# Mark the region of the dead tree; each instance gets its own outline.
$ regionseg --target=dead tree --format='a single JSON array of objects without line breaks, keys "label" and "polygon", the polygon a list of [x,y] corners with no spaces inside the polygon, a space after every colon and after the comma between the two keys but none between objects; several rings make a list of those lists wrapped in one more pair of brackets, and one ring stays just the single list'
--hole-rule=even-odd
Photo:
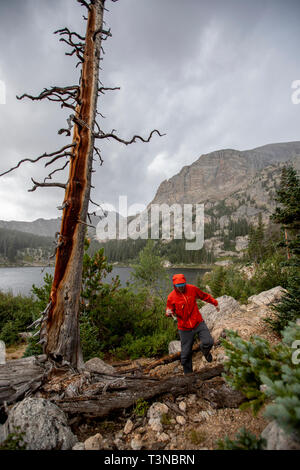
[{"label": "dead tree", "polygon": [[[99,155],[101,165],[102,161],[100,151],[95,145],[95,139],[101,140],[111,138],[126,145],[132,144],[138,140],[148,143],[154,133],[161,135],[159,131],[153,129],[147,140],[137,135],[127,141],[117,136],[114,131],[104,133],[96,121],[98,94],[117,89],[99,85],[99,65],[102,48],[102,41],[111,36],[111,32],[103,28],[104,0],[77,0],[87,11],[87,17],[83,17],[87,22],[85,37],[66,28],[56,31],[62,41],[72,48],[66,55],[76,56],[81,67],[81,76],[79,85],[45,88],[37,97],[26,94],[16,98],[21,99],[26,97],[32,100],[46,100],[59,102],[62,108],[70,108],[72,113],[67,121],[68,128],[58,130],[59,134],[71,135],[71,130],[73,125],[73,139],[71,143],[52,153],[45,153],[34,159],[26,158],[22,160],[14,167],[0,175],[6,174],[28,161],[34,163],[46,158],[46,167],[66,159],[63,166],[51,171],[40,183],[32,179],[33,186],[30,192],[42,187],[58,187],[66,190],[61,208],[63,212],[60,232],[57,240],[54,278],[48,305],[41,317],[32,326],[40,326],[40,342],[47,357],[57,364],[68,365],[76,369],[82,368],[83,362],[80,345],[79,322],[79,303],[81,287],[85,231],[86,230],[91,187],[91,174],[93,170],[93,154]],[[69,164],[69,177],[67,183],[51,182],[53,174],[64,169]]]}]

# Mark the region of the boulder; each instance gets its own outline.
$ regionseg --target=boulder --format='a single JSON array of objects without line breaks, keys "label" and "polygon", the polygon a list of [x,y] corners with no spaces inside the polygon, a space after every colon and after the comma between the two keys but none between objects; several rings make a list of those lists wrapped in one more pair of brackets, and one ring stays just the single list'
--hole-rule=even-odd
[{"label": "boulder", "polygon": [[116,371],[115,371],[114,367],[110,365],[105,363],[104,361],[97,357],[96,357],[89,360],[85,363],[85,368],[90,372],[98,373],[99,374],[103,374],[114,375]]},{"label": "boulder", "polygon": [[84,443],[84,449],[87,450],[101,450],[103,447],[103,438],[101,434],[99,433],[97,433],[97,434],[88,438]]},{"label": "boulder", "polygon": [[9,433],[15,432],[24,433],[23,439],[27,450],[67,450],[72,449],[77,442],[77,438],[72,432],[68,425],[66,415],[59,407],[47,400],[42,398],[27,398],[17,404],[10,410],[7,423]]},{"label": "boulder", "polygon": [[261,306],[268,305],[279,302],[281,298],[285,291],[281,286],[278,286],[271,289],[252,296],[248,298],[248,302],[251,302]]},{"label": "boulder", "polygon": [[266,427],[261,434],[262,438],[266,439],[267,442],[265,450],[300,450],[300,441],[295,439],[290,435],[280,428],[275,421],[271,421]]},{"label": "boulder", "polygon": [[78,442],[78,443],[74,445],[76,446],[73,446],[72,450],[81,450],[79,451],[85,450],[85,446],[83,442]]},{"label": "boulder", "polygon": [[216,326],[217,322],[225,317],[229,317],[235,312],[240,310],[240,304],[232,297],[225,295],[217,298],[220,308],[220,312],[217,311],[215,307],[211,304],[207,304],[201,308],[201,313],[204,320],[209,329],[212,330]]},{"label": "boulder", "polygon": [[143,445],[141,440],[140,437],[141,436],[136,436],[131,440],[130,445],[133,450],[141,450],[142,446]]},{"label": "boulder", "polygon": [[150,407],[147,412],[147,417],[151,419],[158,419],[160,420],[163,414],[167,414],[169,409],[168,408],[164,403],[156,402],[150,406]]},{"label": "boulder", "polygon": [[156,402],[152,404],[147,413],[147,417],[149,418],[149,422],[148,423],[153,432],[161,432],[163,428],[162,424],[161,423],[161,419],[163,415],[168,413],[168,407],[164,403]]},{"label": "boulder", "polygon": [[129,418],[126,423],[124,428],[124,432],[126,435],[130,433],[133,429],[134,425],[132,421]]},{"label": "boulder", "polygon": [[181,342],[177,340],[173,340],[175,341],[171,341],[168,346],[168,351],[169,355],[175,354],[181,352]]}]

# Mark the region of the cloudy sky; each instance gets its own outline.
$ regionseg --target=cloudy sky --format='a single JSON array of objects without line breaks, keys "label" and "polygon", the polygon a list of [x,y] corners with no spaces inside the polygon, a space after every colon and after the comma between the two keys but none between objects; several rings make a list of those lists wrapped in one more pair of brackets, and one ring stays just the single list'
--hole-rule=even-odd
[{"label": "cloudy sky", "polygon": [[[103,166],[94,166],[92,199],[100,203],[112,203],[118,211],[118,195],[127,195],[129,204],[148,204],[154,196],[159,184],[179,171],[185,165],[190,164],[202,154],[223,148],[248,149],[269,143],[300,140],[300,106],[292,103],[292,82],[300,80],[299,57],[300,31],[299,26],[300,0],[120,0],[116,3],[106,0],[105,20],[114,36],[104,43],[105,53],[101,64],[100,79],[107,86],[120,86],[121,90],[100,97],[98,109],[106,118],[98,122],[104,131],[116,129],[121,137],[127,139],[136,133],[146,137],[154,127],[167,135],[161,138],[155,135],[149,144],[137,143],[127,147],[113,142],[102,144]],[[16,96],[26,92],[37,96],[44,87],[56,85],[64,86],[78,83],[79,71],[75,69],[76,59],[63,55],[68,49],[53,32],[67,25],[72,30],[84,33],[85,23],[82,16],[86,11],[74,0],[0,0],[0,84],[6,83],[6,104],[0,104],[0,173],[14,165],[22,158],[39,156],[46,151],[51,152],[71,142],[68,138],[57,134],[57,130],[64,127],[69,113],[52,102],[17,101]],[[41,217],[52,218],[61,215],[57,208],[63,200],[63,189],[38,189],[34,192],[27,192],[31,187],[31,177],[40,181],[48,174],[42,163],[33,165],[27,162],[14,172],[0,179],[0,219],[30,221]],[[56,179],[63,182],[67,176],[62,174]]]}]

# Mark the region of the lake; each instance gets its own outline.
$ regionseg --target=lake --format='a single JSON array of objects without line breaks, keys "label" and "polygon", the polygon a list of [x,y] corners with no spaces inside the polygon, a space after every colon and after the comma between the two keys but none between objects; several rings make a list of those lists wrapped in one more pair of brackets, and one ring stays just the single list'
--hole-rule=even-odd
[{"label": "lake", "polygon": [[[38,287],[42,286],[45,273],[54,274],[54,267],[48,267],[44,268],[38,267],[0,267],[0,290],[5,292],[10,291],[15,295],[19,294],[26,295],[30,295],[32,284],[34,284]],[[187,268],[169,268],[167,270],[171,283],[172,277],[175,273],[181,273],[185,275],[187,282],[192,284],[195,283],[198,275],[202,276],[209,269]],[[125,286],[127,281],[130,281],[130,274],[133,268],[125,267],[117,267],[115,266],[110,274],[106,277],[106,281],[110,281],[114,277],[118,275],[123,286]]]}]

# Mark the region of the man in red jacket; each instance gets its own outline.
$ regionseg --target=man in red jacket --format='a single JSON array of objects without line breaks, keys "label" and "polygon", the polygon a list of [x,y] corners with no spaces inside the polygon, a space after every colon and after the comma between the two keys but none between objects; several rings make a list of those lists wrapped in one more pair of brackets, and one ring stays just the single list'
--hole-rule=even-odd
[{"label": "man in red jacket", "polygon": [[166,316],[172,316],[177,318],[177,324],[181,341],[181,362],[185,374],[192,373],[192,349],[195,333],[199,337],[201,344],[200,348],[208,362],[212,362],[212,356],[210,351],[214,343],[213,339],[199,311],[196,300],[199,299],[212,304],[216,307],[217,311],[220,311],[217,300],[210,295],[202,291],[194,285],[187,284],[184,274],[175,274],[173,277],[174,290],[169,295],[167,301]]}]

